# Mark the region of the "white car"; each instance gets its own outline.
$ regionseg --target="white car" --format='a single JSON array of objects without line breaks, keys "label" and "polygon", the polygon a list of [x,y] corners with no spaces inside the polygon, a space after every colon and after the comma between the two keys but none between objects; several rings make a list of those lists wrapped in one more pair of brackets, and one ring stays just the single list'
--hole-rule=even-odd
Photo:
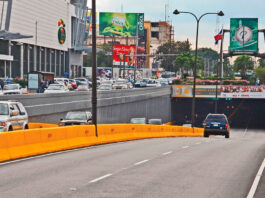
[{"label": "white car", "polygon": [[113,89],[128,89],[133,88],[131,83],[130,83],[126,80],[120,79],[116,81],[114,85],[113,83]]},{"label": "white car", "polygon": [[149,79],[151,80],[148,80],[146,87],[161,87],[161,84],[154,79]]},{"label": "white car", "polygon": [[45,95],[47,93],[64,93],[69,92],[69,89],[63,84],[50,84],[48,88],[44,91]]},{"label": "white car", "polygon": [[0,96],[3,95],[3,91],[0,85]]},{"label": "white car", "polygon": [[103,84],[101,85],[100,85],[98,89],[101,90],[112,90],[112,85],[110,84]]},{"label": "white car", "polygon": [[20,102],[9,100],[11,101],[0,101],[0,132],[4,132],[9,131],[24,129],[28,129],[28,116],[27,112],[24,107]]},{"label": "white car", "polygon": [[4,86],[3,91],[3,95],[19,94],[23,94],[21,88],[22,87],[18,84],[8,84]]}]

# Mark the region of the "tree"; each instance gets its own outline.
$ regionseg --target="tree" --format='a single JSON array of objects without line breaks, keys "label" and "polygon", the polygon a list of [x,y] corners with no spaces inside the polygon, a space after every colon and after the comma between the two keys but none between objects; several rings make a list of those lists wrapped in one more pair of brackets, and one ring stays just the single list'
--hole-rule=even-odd
[{"label": "tree", "polygon": [[217,61],[219,58],[219,54],[214,50],[210,48],[202,48],[198,49],[198,56],[202,57],[203,58]]},{"label": "tree", "polygon": [[[191,50],[191,45],[188,39],[185,41],[176,41],[168,42],[158,47],[157,53],[160,54],[179,54],[185,52],[190,52]],[[157,59],[160,60],[161,60],[161,67],[165,68],[164,69],[169,71],[173,69],[175,60],[177,58],[174,56],[161,56]]]},{"label": "tree", "polygon": [[264,84],[265,80],[265,67],[259,67],[254,70],[256,74],[256,75]]},{"label": "tree", "polygon": [[246,71],[249,70],[253,70],[253,62],[250,56],[245,55],[241,55],[243,56],[240,56],[235,60],[234,65],[234,71],[236,72],[240,72],[242,77],[242,78],[246,78]]},{"label": "tree", "polygon": [[[97,63],[98,67],[110,67],[112,64],[112,56],[108,56],[107,54],[112,52],[112,44],[103,44],[103,45],[99,47],[102,51],[97,52]],[[92,67],[92,53],[88,53],[84,60],[84,67]]]},{"label": "tree", "polygon": [[265,60],[263,59],[259,59],[258,62],[258,67],[260,67],[265,68]]}]

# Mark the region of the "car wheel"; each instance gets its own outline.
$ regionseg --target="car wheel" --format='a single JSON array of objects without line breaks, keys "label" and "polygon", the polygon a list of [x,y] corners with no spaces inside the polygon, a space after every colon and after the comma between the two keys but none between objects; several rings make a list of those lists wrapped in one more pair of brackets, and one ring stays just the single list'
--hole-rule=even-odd
[{"label": "car wheel", "polygon": [[24,129],[29,129],[28,125],[25,125]]},{"label": "car wheel", "polygon": [[225,138],[229,138],[230,136],[230,134],[228,132],[225,136]]},{"label": "car wheel", "polygon": [[209,137],[209,134],[205,132],[204,135],[204,137]]},{"label": "car wheel", "polygon": [[11,127],[10,125],[8,131],[13,131],[12,125]]}]

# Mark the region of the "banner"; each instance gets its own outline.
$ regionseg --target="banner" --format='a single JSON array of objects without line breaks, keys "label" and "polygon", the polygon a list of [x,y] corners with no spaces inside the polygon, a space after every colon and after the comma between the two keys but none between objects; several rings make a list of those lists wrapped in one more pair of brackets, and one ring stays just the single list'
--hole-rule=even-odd
[{"label": "banner", "polygon": [[241,51],[258,52],[258,19],[256,18],[231,18],[230,23],[230,51]]},{"label": "banner", "polygon": [[[265,87],[264,85],[260,86],[246,86],[228,85],[223,86],[225,85],[220,86],[219,84],[218,88],[217,93],[218,98],[255,98],[264,99],[265,97]],[[195,97],[200,98],[215,98],[216,96],[216,86],[214,85],[196,85],[196,88]],[[193,85],[173,85],[172,88],[172,97],[191,98],[193,95]]]},{"label": "banner", "polygon": [[[134,66],[135,64],[135,62],[136,46],[122,45],[113,45],[113,65],[119,65],[123,66],[125,60],[125,66]],[[129,55],[131,56],[126,56]]]},{"label": "banner", "polygon": [[[116,36],[136,36],[138,31],[138,36],[143,36],[144,34],[144,14],[142,13],[117,13],[101,12],[99,15],[99,33],[100,35],[111,36],[115,35]],[[137,27],[137,23],[138,21],[138,25]]]}]

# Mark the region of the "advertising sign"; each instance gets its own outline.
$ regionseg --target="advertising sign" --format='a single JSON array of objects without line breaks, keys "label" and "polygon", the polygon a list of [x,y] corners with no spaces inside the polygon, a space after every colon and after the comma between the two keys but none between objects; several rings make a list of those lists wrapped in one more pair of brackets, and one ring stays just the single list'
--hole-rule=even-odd
[{"label": "advertising sign", "polygon": [[28,74],[28,89],[39,89],[39,75],[37,74]]},{"label": "advertising sign", "polygon": [[[206,98],[214,98],[216,95],[216,86],[211,85],[207,86],[203,85],[197,85],[196,88],[195,97]],[[174,85],[172,89],[172,97],[192,97],[193,95],[193,85]],[[218,98],[220,95],[220,88],[218,88]]]},{"label": "advertising sign", "polygon": [[230,25],[230,51],[242,51],[257,52],[258,50],[258,19],[256,18],[231,18]]},{"label": "advertising sign", "polygon": [[[144,34],[144,14],[142,13],[117,13],[101,12],[99,15],[99,33],[100,35],[111,36],[115,35],[116,36],[136,36],[138,30],[138,36],[143,36]],[[137,24],[138,22],[138,26],[137,28]]]},{"label": "advertising sign", "polygon": [[[136,46],[120,45],[113,45],[113,65],[124,65],[124,59],[125,61],[125,65],[128,66],[134,66],[135,64],[135,56],[134,56],[136,52]],[[123,56],[125,55],[131,55],[129,56]]]},{"label": "advertising sign", "polygon": [[[227,85],[221,85],[223,86],[218,86],[218,92],[217,94],[218,98],[257,98],[261,99],[265,98],[265,87],[264,85],[260,86],[247,86]],[[198,85],[197,84],[196,89],[195,97],[200,98],[215,98],[216,92],[216,86],[214,85]],[[192,96],[193,85],[173,85],[172,90],[172,97],[191,98]]]}]

